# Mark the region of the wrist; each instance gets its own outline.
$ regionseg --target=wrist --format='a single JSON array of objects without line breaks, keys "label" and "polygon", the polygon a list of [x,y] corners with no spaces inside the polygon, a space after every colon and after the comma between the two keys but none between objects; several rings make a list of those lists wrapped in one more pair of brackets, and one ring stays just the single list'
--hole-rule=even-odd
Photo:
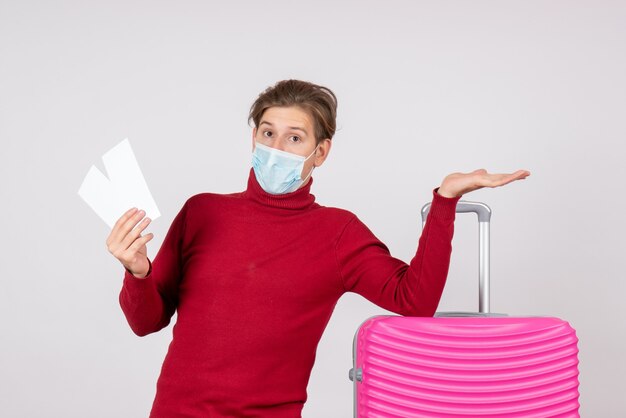
[{"label": "wrist", "polygon": [[440,196],[448,198],[453,198],[460,197],[455,193],[454,193],[447,189],[443,186],[441,186],[434,190],[440,195]]},{"label": "wrist", "polygon": [[126,267],[125,266],[126,271],[136,278],[141,279],[143,279],[147,277],[151,273],[152,269],[152,265],[150,260],[147,256],[148,264],[149,267],[147,272],[142,274],[137,273],[133,273],[131,270]]},{"label": "wrist", "polygon": [[141,274],[132,272],[132,271],[127,268],[126,267],[126,271],[135,278],[140,279],[144,279],[147,275],[149,273]]}]

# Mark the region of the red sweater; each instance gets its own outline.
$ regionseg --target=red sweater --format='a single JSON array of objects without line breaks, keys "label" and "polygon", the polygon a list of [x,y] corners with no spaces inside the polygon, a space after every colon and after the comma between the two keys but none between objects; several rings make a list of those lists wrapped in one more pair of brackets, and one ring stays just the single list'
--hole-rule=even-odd
[{"label": "red sweater", "polygon": [[168,326],[173,312],[178,311],[172,340],[162,366],[150,418],[198,417],[247,417],[299,418],[307,396],[306,388],[314,362],[317,346],[337,302],[344,292],[358,293],[384,309],[406,316],[432,316],[437,308],[447,277],[457,198],[445,198],[433,191],[432,206],[415,255],[409,264],[391,256],[386,246],[350,211],[318,205],[310,191],[312,180],[300,189],[285,195],[269,195],[259,185],[251,168],[247,188],[244,192],[229,194],[202,193],[190,197],[174,219],[151,266],[151,272],[142,280],[126,271],[118,301],[133,331],[141,337]]}]

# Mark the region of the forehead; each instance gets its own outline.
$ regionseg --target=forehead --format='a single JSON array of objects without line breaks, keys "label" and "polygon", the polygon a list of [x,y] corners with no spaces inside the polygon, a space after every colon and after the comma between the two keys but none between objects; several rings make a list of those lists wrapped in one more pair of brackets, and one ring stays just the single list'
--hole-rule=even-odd
[{"label": "forehead", "polygon": [[263,121],[268,122],[275,126],[284,127],[284,126],[293,127],[295,126],[303,128],[309,132],[312,130],[312,122],[308,113],[299,107],[292,106],[288,107],[271,107],[265,110],[259,122],[259,126]]}]

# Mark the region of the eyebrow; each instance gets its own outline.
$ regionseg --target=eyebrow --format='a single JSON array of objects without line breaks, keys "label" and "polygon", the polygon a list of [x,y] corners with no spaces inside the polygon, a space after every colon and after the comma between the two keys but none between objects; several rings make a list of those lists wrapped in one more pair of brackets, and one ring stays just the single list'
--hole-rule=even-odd
[{"label": "eyebrow", "polygon": [[[307,131],[304,129],[300,127],[288,127],[289,129],[294,130],[298,130],[302,131],[305,135],[308,135]],[[259,126],[265,124],[270,125],[268,126],[273,126],[273,124],[269,122],[265,121],[261,121],[259,125]]]}]

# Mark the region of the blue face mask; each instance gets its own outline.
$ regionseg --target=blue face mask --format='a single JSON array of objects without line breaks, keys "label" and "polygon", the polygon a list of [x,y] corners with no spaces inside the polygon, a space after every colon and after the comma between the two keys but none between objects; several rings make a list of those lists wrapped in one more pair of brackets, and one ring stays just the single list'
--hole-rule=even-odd
[{"label": "blue face mask", "polygon": [[306,158],[292,153],[272,148],[256,142],[252,157],[252,164],[257,181],[266,192],[272,194],[283,194],[292,192],[298,189],[309,177],[312,173],[314,166],[304,180],[301,177],[304,163],[314,154],[318,147]]}]

